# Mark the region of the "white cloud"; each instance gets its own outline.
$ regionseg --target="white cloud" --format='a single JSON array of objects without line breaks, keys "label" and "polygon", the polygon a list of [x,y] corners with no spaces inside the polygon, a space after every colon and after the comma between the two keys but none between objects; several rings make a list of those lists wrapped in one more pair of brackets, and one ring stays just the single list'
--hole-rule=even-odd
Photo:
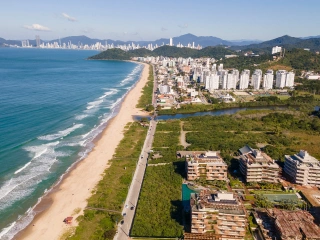
[{"label": "white cloud", "polygon": [[69,21],[73,22],[77,21],[77,19],[68,15],[69,14],[63,13],[62,12],[62,16],[68,20]]},{"label": "white cloud", "polygon": [[52,31],[47,27],[43,26],[39,24],[33,24],[31,25],[26,25],[23,27],[30,30],[41,31]]}]

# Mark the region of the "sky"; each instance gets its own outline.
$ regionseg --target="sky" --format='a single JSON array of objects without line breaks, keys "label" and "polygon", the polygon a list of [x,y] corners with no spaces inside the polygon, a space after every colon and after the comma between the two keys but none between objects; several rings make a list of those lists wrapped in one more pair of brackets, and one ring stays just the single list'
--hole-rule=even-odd
[{"label": "sky", "polygon": [[178,36],[189,33],[199,36],[213,36],[228,40],[248,39],[253,40],[268,40],[285,35],[300,37],[320,35],[320,12],[320,0],[196,0],[98,0],[41,0],[0,0],[0,37],[7,39],[21,40],[26,39],[35,39],[35,35],[39,35],[42,40],[51,40],[61,37],[85,35],[91,38],[121,40],[126,41],[153,40]]}]

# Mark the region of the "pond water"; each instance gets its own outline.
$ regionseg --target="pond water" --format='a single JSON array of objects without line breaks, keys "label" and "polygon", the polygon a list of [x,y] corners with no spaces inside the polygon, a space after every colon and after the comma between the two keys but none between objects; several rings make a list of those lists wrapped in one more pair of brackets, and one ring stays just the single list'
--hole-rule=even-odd
[{"label": "pond water", "polygon": [[[205,112],[187,113],[178,114],[170,115],[160,115],[155,118],[158,120],[163,120],[178,119],[191,117],[200,116],[208,116],[206,115],[212,116],[229,115],[234,114],[240,111],[251,110],[284,110],[288,109],[288,106],[266,106],[262,107],[252,107],[232,108],[224,109],[209,111]],[[134,120],[138,121],[145,116],[133,116]]]}]

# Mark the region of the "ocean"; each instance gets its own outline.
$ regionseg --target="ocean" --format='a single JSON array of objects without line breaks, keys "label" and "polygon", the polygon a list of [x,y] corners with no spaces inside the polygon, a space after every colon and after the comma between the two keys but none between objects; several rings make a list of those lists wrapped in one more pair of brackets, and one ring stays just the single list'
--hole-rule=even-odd
[{"label": "ocean", "polygon": [[74,164],[84,158],[93,146],[93,141],[119,109],[121,102],[128,91],[132,88],[139,78],[143,67],[137,63],[118,61],[90,61],[85,59],[97,53],[96,51],[59,50],[49,49],[0,48],[0,239],[10,239],[19,231],[32,221],[35,214],[33,208],[40,200],[43,195],[48,192],[53,185],[57,184],[63,175]]}]

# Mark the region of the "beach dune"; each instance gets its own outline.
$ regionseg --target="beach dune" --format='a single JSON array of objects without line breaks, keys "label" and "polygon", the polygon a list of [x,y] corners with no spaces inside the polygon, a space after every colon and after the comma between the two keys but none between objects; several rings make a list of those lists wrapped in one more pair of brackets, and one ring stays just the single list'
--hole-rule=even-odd
[{"label": "beach dune", "polygon": [[[136,105],[142,93],[142,89],[148,81],[149,65],[145,64],[144,65],[140,79],[127,95],[122,103],[118,114],[110,121],[98,140],[96,141],[95,146],[85,159],[81,161],[69,172],[55,189],[42,199],[41,203],[36,207],[35,211],[38,212],[31,224],[17,235],[15,239],[31,240],[38,239],[55,240],[60,238],[64,232],[68,230],[68,226],[63,221],[66,217],[71,216],[75,218],[82,213],[87,204],[86,200],[90,197],[91,192],[102,178],[102,174],[108,166],[108,162],[112,157],[117,146],[123,137],[123,133],[124,127],[128,122],[132,122],[132,115],[141,115],[146,114],[137,109]],[[75,219],[70,226],[77,226]]]}]

